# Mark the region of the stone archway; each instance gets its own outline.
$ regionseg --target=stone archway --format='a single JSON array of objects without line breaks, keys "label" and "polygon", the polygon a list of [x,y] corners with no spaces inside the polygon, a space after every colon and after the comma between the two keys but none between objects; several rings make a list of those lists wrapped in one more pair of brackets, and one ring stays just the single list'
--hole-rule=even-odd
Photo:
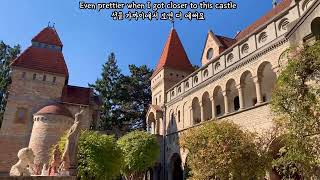
[{"label": "stone archway", "polygon": [[224,115],[225,113],[224,97],[222,92],[222,88],[219,86],[218,86],[214,88],[213,96],[214,104],[215,107],[212,109],[214,109],[214,113],[213,111],[215,117],[218,117]]},{"label": "stone archway", "polygon": [[193,125],[197,124],[201,122],[201,109],[199,101],[200,100],[196,97],[195,97],[192,102],[192,111]]},{"label": "stone archway", "polygon": [[209,94],[208,92],[205,92],[202,97],[203,114],[203,119],[204,117],[203,121],[210,120],[212,117],[212,105]]},{"label": "stone archway", "polygon": [[147,131],[153,134],[154,134],[158,133],[157,122],[156,124],[155,116],[153,112],[152,112],[150,113],[149,114],[147,120]]},{"label": "stone archway", "polygon": [[239,110],[240,109],[239,94],[237,89],[235,80],[233,79],[231,79],[227,81],[226,87],[226,91],[228,99],[228,104],[230,114],[231,113]]},{"label": "stone archway", "polygon": [[311,23],[311,29],[312,33],[316,38],[316,40],[320,40],[320,17],[316,17]]},{"label": "stone archway", "polygon": [[266,62],[261,63],[258,68],[258,72],[257,73],[261,89],[261,97],[262,102],[267,102],[271,100],[272,93],[274,86],[275,86],[277,77],[275,72],[273,71],[272,66],[270,62],[264,61]]},{"label": "stone archway", "polygon": [[182,161],[180,155],[178,153],[174,153],[171,158],[170,163],[170,167],[171,173],[170,180],[183,180],[183,176]]},{"label": "stone archway", "polygon": [[249,108],[255,105],[257,100],[256,91],[255,85],[253,80],[252,73],[249,71],[244,71],[246,72],[242,73],[240,80],[240,85],[242,89],[243,97],[243,101],[244,109]]}]

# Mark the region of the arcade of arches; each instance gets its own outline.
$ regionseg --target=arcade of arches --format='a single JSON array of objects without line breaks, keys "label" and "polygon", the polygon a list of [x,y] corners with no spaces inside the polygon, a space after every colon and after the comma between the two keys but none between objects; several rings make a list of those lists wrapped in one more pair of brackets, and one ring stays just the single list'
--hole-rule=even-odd
[{"label": "arcade of arches", "polygon": [[272,90],[275,84],[276,78],[276,74],[274,71],[270,62],[264,61],[266,62],[261,63],[259,67],[257,72],[257,76],[253,77],[253,73],[248,70],[242,73],[240,80],[240,84],[237,84],[235,79],[229,79],[226,83],[225,87],[223,92],[223,87],[219,86],[215,87],[212,92],[212,96],[210,96],[210,92],[207,91],[203,93],[202,97],[194,97],[192,101],[191,113],[192,121],[192,125],[205,121],[232,113],[249,108],[262,104],[262,103],[270,101],[271,99]]}]

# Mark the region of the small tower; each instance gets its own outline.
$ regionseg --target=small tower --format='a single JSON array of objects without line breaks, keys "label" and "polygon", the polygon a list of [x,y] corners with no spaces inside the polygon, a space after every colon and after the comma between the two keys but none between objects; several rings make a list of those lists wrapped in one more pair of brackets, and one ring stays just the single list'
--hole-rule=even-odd
[{"label": "small tower", "polygon": [[20,149],[28,146],[33,124],[33,114],[39,110],[43,106],[59,101],[61,98],[62,91],[68,80],[69,75],[62,51],[63,46],[57,33],[53,27],[46,27],[35,36],[31,41],[31,45],[15,59],[11,65],[11,78],[12,82],[9,88],[9,94],[6,107],[4,114],[3,123],[0,132],[0,146],[5,148],[0,148],[0,172],[8,172],[11,166],[16,162],[17,158],[16,154]]},{"label": "small tower", "polygon": [[182,44],[176,30],[172,28],[159,60],[157,65],[151,78],[150,77],[151,82],[152,98],[152,104],[162,106],[166,100],[165,93],[167,90],[190,74],[195,70],[191,64]]}]

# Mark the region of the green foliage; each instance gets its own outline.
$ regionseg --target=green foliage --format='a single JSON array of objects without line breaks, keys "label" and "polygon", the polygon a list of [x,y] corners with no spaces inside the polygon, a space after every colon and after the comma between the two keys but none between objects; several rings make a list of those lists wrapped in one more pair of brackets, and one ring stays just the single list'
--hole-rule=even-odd
[{"label": "green foliage", "polygon": [[211,122],[202,126],[189,130],[182,135],[180,142],[182,147],[189,150],[188,163],[191,169],[191,179],[213,179],[217,178],[224,179],[249,179],[253,178],[258,179],[264,177],[266,169],[271,166],[267,159],[263,155],[260,151],[258,146],[253,142],[255,138],[254,134],[241,130],[239,126],[233,123],[226,121],[224,121],[219,123]]},{"label": "green foliage", "polygon": [[3,116],[6,105],[7,98],[8,92],[8,87],[11,82],[10,77],[10,64],[17,56],[20,52],[20,45],[16,45],[13,47],[11,47],[3,42],[4,41],[0,41],[0,127],[1,127]]},{"label": "green foliage", "polygon": [[145,115],[151,100],[151,91],[149,78],[152,76],[152,70],[148,69],[145,65],[138,67],[134,65],[129,65],[130,75],[122,75],[118,66],[114,53],[111,53],[108,58],[107,62],[103,66],[101,78],[89,86],[94,88],[97,95],[98,95],[102,98],[101,119],[99,127],[100,130],[114,130],[119,137],[124,132],[131,130],[142,129],[146,128],[145,120]]},{"label": "green foliage", "polygon": [[320,88],[319,84],[320,80],[320,43],[319,41],[312,45],[301,48],[290,49],[288,57],[288,66],[281,72],[272,96],[272,110],[285,120],[285,126],[287,130],[287,133],[284,146],[280,151],[279,158],[274,161],[274,165],[283,176],[284,178],[288,178],[290,176],[300,176],[304,178],[310,178],[316,174],[316,170],[319,166],[320,149],[319,145],[320,119]]},{"label": "green foliage", "polygon": [[[61,154],[62,153],[64,152],[65,145],[67,141],[67,132],[69,131],[66,131],[60,138],[57,144],[58,146],[58,148]],[[50,152],[49,154],[50,158],[49,162],[53,161],[52,160],[54,149],[55,145],[52,145],[50,148],[49,152]]]},{"label": "green foliage", "polygon": [[93,179],[102,180],[113,179],[117,177],[120,173],[120,168],[123,161],[121,149],[117,145],[114,137],[109,135],[102,135],[96,132],[88,131],[82,131],[79,141],[78,162],[78,176],[81,179]]},{"label": "green foliage", "polygon": [[142,131],[134,131],[125,135],[118,140],[118,146],[122,149],[124,156],[124,164],[122,168],[122,173],[129,179],[134,179],[136,180],[141,179],[143,174],[148,168],[153,166],[159,156],[160,152],[160,148],[155,136]]},{"label": "green foliage", "polygon": [[102,101],[101,111],[100,118],[101,120],[99,126],[100,129],[105,130],[110,129],[110,127],[114,127],[117,123],[117,116],[115,112],[116,111],[118,106],[115,102],[116,102],[117,92],[115,84],[117,84],[118,81],[120,77],[120,70],[117,64],[116,58],[114,53],[111,53],[108,57],[108,58],[107,62],[103,65],[101,76],[101,78],[97,79],[95,83],[96,84],[90,84],[89,86],[93,88],[94,88],[96,94],[100,96]]}]

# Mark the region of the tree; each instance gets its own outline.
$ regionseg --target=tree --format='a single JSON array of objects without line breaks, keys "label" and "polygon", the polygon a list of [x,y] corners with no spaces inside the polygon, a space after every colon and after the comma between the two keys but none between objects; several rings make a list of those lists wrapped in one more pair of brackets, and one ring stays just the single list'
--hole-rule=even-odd
[{"label": "tree", "polygon": [[[319,84],[320,80],[320,43],[319,41],[312,45],[307,45],[301,48],[293,48],[288,51],[288,64],[278,77],[277,83],[272,96],[272,110],[285,121],[283,123],[287,130],[285,137],[285,144],[280,150],[280,157],[274,161],[274,166],[285,168],[279,168],[281,172],[280,173],[286,177],[294,174],[307,179],[317,174],[317,170],[320,164],[319,154],[320,156],[319,148],[320,140],[319,136],[320,130],[320,88]],[[293,167],[288,170],[287,166]]]},{"label": "tree", "polygon": [[188,158],[188,165],[190,166],[192,179],[251,179],[253,178],[258,179],[264,177],[267,169],[271,166],[271,162],[268,162],[268,158],[264,158],[264,154],[260,153],[260,147],[255,144],[255,135],[251,133],[241,130],[239,126],[231,122],[223,121],[218,123],[214,122],[211,122],[200,127],[189,130],[182,135],[180,142],[181,147],[186,149],[189,151]]},{"label": "tree", "polygon": [[159,145],[155,136],[142,131],[133,131],[121,137],[118,141],[118,146],[122,149],[124,156],[124,164],[122,168],[122,172],[124,176],[125,176],[127,180],[136,180],[143,179],[144,172],[146,172],[149,167],[152,167],[158,158],[160,153],[160,149]]},{"label": "tree", "polygon": [[20,45],[16,45],[13,47],[9,46],[2,41],[0,43],[0,91],[0,128],[2,123],[2,122],[7,100],[8,92],[8,87],[11,82],[10,75],[10,65],[13,60],[17,57],[20,52]]},{"label": "tree", "polygon": [[120,108],[120,114],[123,114],[117,117],[122,117],[122,121],[129,125],[128,130],[142,129],[146,129],[145,115],[147,112],[149,105],[151,101],[151,93],[150,80],[149,80],[152,75],[152,71],[144,65],[139,67],[133,65],[129,65],[130,76],[126,76],[122,75],[119,81],[118,86],[118,97]]},{"label": "tree", "polygon": [[114,137],[109,135],[102,135],[96,132],[84,131],[81,134],[79,141],[78,160],[78,176],[82,179],[89,179],[87,180],[94,179],[100,180],[114,179],[120,175],[120,169],[123,161],[122,158],[122,150],[118,147]]},{"label": "tree", "polygon": [[101,121],[99,123],[99,129],[104,130],[112,130],[113,128],[114,127],[118,125],[117,116],[115,112],[117,111],[118,106],[119,105],[115,104],[117,96],[116,84],[117,84],[121,74],[120,75],[120,70],[117,64],[116,58],[114,53],[111,53],[108,57],[108,58],[107,62],[103,65],[101,76],[102,77],[96,80],[95,84],[89,84],[90,87],[94,88],[96,94],[100,96],[102,101],[101,112],[100,117]]}]

